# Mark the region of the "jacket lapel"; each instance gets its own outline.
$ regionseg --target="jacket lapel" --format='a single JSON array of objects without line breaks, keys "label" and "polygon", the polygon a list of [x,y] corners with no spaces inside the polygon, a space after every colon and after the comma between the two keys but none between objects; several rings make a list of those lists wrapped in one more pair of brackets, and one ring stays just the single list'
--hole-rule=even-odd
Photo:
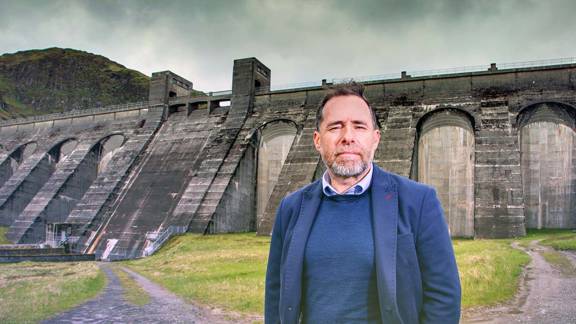
[{"label": "jacket lapel", "polygon": [[299,308],[301,294],[301,282],[303,267],[304,252],[309,234],[320,204],[322,196],[321,182],[317,181],[303,196],[299,214],[295,224],[288,248],[288,253],[285,262],[286,271],[284,272],[285,276],[284,280],[285,294],[283,304],[289,307]]},{"label": "jacket lapel", "polygon": [[373,233],[375,250],[375,257],[380,304],[380,308],[383,316],[392,316],[391,311],[397,314],[396,295],[396,264],[398,209],[398,194],[396,186],[391,180],[387,173],[374,164],[373,165],[374,169],[371,194],[372,208]]}]

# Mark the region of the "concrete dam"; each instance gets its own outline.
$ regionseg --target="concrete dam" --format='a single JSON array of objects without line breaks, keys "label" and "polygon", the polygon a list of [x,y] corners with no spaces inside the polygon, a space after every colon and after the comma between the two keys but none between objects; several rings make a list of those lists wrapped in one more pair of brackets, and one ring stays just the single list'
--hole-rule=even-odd
[{"label": "concrete dam", "polygon": [[[0,122],[0,226],[8,226],[7,238],[17,244],[47,244],[55,246],[65,239],[75,252],[95,254],[101,260],[115,260],[141,257],[152,254],[171,236],[184,232],[215,233],[256,231],[264,236],[270,234],[277,206],[285,195],[319,178],[325,168],[314,148],[312,140],[317,106],[332,82],[276,90],[271,88],[271,70],[254,57],[234,61],[231,91],[193,95],[193,83],[169,71],[153,73],[148,101]],[[382,138],[374,162],[388,170],[435,187],[443,206],[451,235],[455,237],[503,238],[525,235],[526,228],[576,228],[576,61],[557,60],[516,66],[492,64],[477,70],[419,74],[402,74],[361,81],[381,123]]]}]

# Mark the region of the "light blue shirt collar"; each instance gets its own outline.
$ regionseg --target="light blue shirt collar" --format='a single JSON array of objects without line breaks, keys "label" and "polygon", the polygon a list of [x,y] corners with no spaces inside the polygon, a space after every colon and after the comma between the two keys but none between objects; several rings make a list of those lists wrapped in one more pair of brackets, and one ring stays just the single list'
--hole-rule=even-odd
[{"label": "light blue shirt collar", "polygon": [[326,196],[343,195],[359,195],[365,192],[370,186],[373,172],[373,167],[374,166],[370,165],[370,169],[367,175],[361,180],[356,184],[344,192],[340,194],[331,186],[330,181],[330,177],[327,170],[325,171],[322,177],[322,183],[323,191]]}]

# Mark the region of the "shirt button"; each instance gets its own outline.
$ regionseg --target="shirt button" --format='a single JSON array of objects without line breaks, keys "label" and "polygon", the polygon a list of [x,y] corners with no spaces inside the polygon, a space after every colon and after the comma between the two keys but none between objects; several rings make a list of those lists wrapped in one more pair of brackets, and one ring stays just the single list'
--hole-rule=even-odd
[{"label": "shirt button", "polygon": [[288,307],[288,311],[292,311],[292,307]]}]

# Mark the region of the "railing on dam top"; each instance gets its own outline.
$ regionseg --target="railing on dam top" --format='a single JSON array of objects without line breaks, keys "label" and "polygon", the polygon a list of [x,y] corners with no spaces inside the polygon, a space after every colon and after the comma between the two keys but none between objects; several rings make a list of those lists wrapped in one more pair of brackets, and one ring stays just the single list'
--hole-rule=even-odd
[{"label": "railing on dam top", "polygon": [[150,102],[146,101],[140,101],[142,102],[137,102],[93,108],[83,109],[74,109],[70,111],[55,113],[41,115],[24,118],[17,118],[0,121],[0,127],[17,124],[38,122],[73,117],[89,115],[132,110],[150,105]]},{"label": "railing on dam top", "polygon": [[[507,63],[498,64],[494,63],[482,65],[458,67],[452,68],[430,70],[410,71],[403,71],[399,73],[394,73],[340,78],[324,79],[320,81],[315,81],[292,83],[259,87],[255,90],[257,94],[263,94],[278,91],[292,91],[311,88],[318,88],[327,85],[348,82],[353,80],[357,82],[374,82],[390,80],[400,80],[421,77],[441,77],[455,74],[481,72],[492,72],[521,69],[553,67],[559,65],[565,65],[576,64],[576,57]],[[160,102],[141,101],[137,102],[93,108],[83,109],[76,109],[69,111],[22,118],[11,119],[0,121],[0,127],[18,124],[37,122],[78,116],[98,114],[131,110],[148,105],[163,104]],[[211,97],[226,97],[232,95],[232,90],[225,90],[221,91],[205,91],[206,95],[193,97],[187,96],[183,96],[171,98],[171,101],[175,101],[192,99],[203,100],[212,100]],[[229,98],[214,98],[214,100],[226,100]]]},{"label": "railing on dam top", "polygon": [[369,82],[376,81],[397,80],[415,77],[435,77],[453,74],[504,70],[526,68],[545,67],[559,65],[576,64],[576,57],[554,59],[528,61],[520,62],[495,64],[495,63],[481,65],[450,68],[429,70],[411,71],[403,71],[399,73],[393,73],[376,75],[358,76],[342,78],[325,79],[321,81],[316,81],[292,83],[277,85],[272,85],[269,87],[261,87],[257,89],[257,93],[264,93],[277,91],[303,89],[306,88],[319,87],[326,85],[349,82],[353,80],[357,82]]}]

